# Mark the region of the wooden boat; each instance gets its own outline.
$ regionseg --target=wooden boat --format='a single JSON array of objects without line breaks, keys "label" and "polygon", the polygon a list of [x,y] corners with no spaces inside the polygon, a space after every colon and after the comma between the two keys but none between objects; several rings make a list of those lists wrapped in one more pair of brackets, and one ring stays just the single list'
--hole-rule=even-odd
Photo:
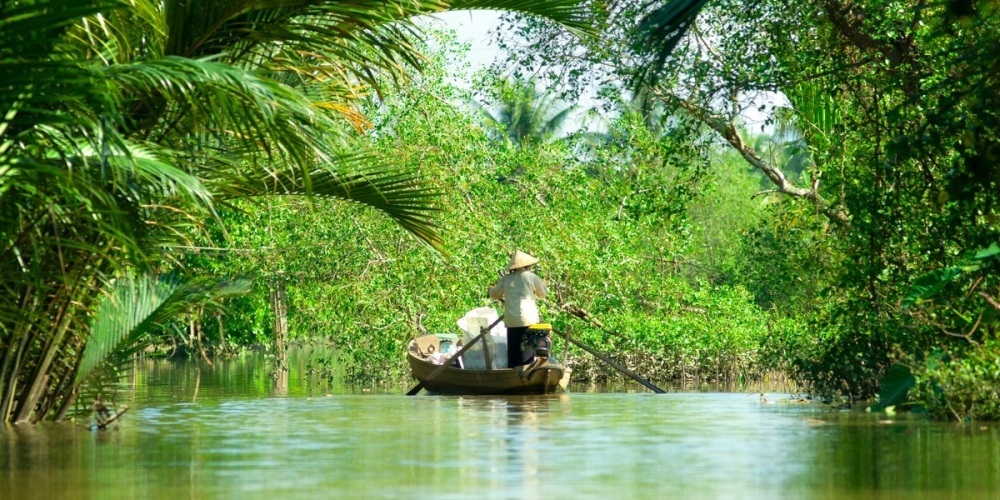
[{"label": "wooden boat", "polygon": [[415,338],[410,342],[407,356],[414,377],[430,392],[472,395],[536,394],[547,394],[566,389],[569,381],[571,370],[544,357],[539,357],[531,364],[517,367],[486,370],[466,369],[456,366],[457,360],[447,359],[448,366],[432,378],[428,378],[442,365],[431,362],[431,357],[440,347],[440,338],[433,334]]}]

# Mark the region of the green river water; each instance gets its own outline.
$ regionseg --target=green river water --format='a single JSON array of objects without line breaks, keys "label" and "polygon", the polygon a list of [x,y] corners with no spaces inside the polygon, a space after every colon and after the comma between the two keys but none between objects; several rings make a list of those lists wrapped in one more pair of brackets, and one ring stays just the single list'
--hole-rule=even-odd
[{"label": "green river water", "polygon": [[[620,498],[751,499],[1000,499],[1000,425],[933,423],[911,415],[888,417],[853,411],[835,411],[807,404],[763,404],[758,393],[674,392],[655,396],[636,385],[633,392],[591,392],[578,387],[566,395],[527,397],[402,396],[407,387],[383,389],[331,389],[304,376],[301,364],[293,364],[287,392],[275,393],[262,357],[217,362],[214,368],[191,362],[145,361],[138,364],[128,383],[118,389],[117,403],[131,406],[116,431],[93,432],[81,422],[0,427],[0,499],[327,499],[616,499]],[[787,394],[769,393],[773,402]]]}]

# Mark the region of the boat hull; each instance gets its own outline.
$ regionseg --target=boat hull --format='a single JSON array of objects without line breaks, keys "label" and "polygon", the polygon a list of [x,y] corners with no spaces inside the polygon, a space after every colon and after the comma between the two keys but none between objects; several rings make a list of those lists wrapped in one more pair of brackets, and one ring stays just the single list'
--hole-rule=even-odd
[{"label": "boat hull", "polygon": [[571,370],[561,365],[545,362],[539,364],[509,369],[481,370],[469,370],[448,366],[432,379],[428,378],[440,365],[429,362],[410,349],[408,360],[414,377],[423,384],[424,389],[430,392],[449,394],[479,395],[532,394],[547,394],[565,390]]}]

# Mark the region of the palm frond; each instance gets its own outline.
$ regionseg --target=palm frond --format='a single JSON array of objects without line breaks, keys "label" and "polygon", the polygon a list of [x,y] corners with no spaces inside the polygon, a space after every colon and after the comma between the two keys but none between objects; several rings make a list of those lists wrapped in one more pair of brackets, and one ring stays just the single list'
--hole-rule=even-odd
[{"label": "palm frond", "polygon": [[509,11],[547,18],[580,35],[594,35],[590,13],[581,0],[562,0],[542,2],[526,0],[463,0],[452,2],[436,0],[357,0],[350,2],[327,0],[246,1],[240,0],[197,2],[171,0],[166,3],[164,18],[168,34],[164,54],[195,58],[216,57],[229,64],[268,68],[272,61],[310,61],[315,68],[322,68],[320,75],[332,79],[344,78],[343,83],[362,82],[380,93],[380,77],[405,78],[411,69],[419,69],[426,60],[417,48],[422,32],[413,22],[414,17],[450,10],[488,9]]},{"label": "palm frond", "polygon": [[[179,148],[218,147],[246,155],[245,159],[255,162],[265,159],[270,162],[278,160],[297,165],[308,165],[315,161],[329,161],[331,151],[337,148],[337,140],[345,137],[346,127],[334,120],[334,116],[294,89],[252,72],[221,63],[177,57],[167,57],[157,60],[111,67],[106,70],[107,78],[119,85],[122,95],[137,96],[138,102],[149,102],[148,109],[166,109],[155,115],[156,121],[142,126],[152,141],[160,143],[172,143]],[[212,130],[211,136],[192,133]],[[264,158],[257,158],[262,151],[267,154]]]},{"label": "palm frond", "polygon": [[54,45],[58,43],[60,37],[82,19],[89,16],[125,6],[122,2],[115,0],[51,0],[34,2],[20,2],[16,4],[5,2],[0,6],[0,55],[4,60],[8,57],[23,57],[30,58],[34,55],[50,53]]},{"label": "palm frond", "polygon": [[633,46],[636,51],[649,57],[646,63],[639,70],[634,84],[637,89],[656,81],[666,64],[669,57],[694,22],[697,16],[708,0],[668,0],[664,3],[659,0],[654,0],[646,4],[653,10],[644,17],[637,28]]},{"label": "palm frond", "polygon": [[549,140],[556,134],[576,107],[563,102],[549,93],[542,93],[536,88],[534,80],[526,82],[510,81],[499,82],[496,92],[497,96],[493,99],[496,110],[492,113],[486,110],[484,105],[478,104],[474,105],[479,108],[486,125],[498,135],[519,147],[528,142]]},{"label": "palm frond", "polygon": [[572,112],[576,110],[576,106],[568,106],[563,109],[552,116],[547,120],[545,122],[541,132],[544,137],[552,136],[558,133]]},{"label": "palm frond", "polygon": [[[319,168],[308,173],[310,195],[362,204],[384,213],[404,229],[435,249],[444,252],[444,244],[434,221],[434,214],[443,209],[439,205],[441,194],[436,188],[430,187],[415,173],[378,164],[370,158],[358,156],[341,158],[336,167]],[[216,186],[216,190],[221,193],[220,199],[283,195],[300,195],[308,193],[299,171],[274,171],[266,174],[248,173],[237,182],[223,182]]]},{"label": "palm frond", "polygon": [[265,67],[272,60],[312,59],[316,67],[326,67],[326,77],[346,76],[378,88],[378,73],[385,73],[393,77],[405,75],[405,66],[419,67],[424,59],[413,43],[420,35],[409,19],[422,14],[441,11],[445,6],[441,2],[363,0],[348,2],[329,0],[239,1],[192,2],[174,0],[166,2],[165,16],[169,34],[164,54],[193,58],[216,57],[229,64]]},{"label": "palm frond", "polygon": [[829,142],[830,138],[835,136],[835,127],[843,123],[843,113],[836,100],[828,90],[815,81],[808,81],[799,83],[784,90],[795,111],[796,121],[800,124],[801,133],[810,141],[821,138]]},{"label": "palm frond", "polygon": [[211,303],[218,304],[221,299],[248,293],[251,288],[250,281],[243,279],[216,281],[208,279],[184,280],[175,276],[161,278],[128,275],[115,281],[111,291],[101,299],[91,325],[90,335],[75,377],[75,385],[82,383],[92,371],[103,362],[119,357],[127,358],[131,348],[143,337],[156,328],[163,327],[171,320],[198,307]]},{"label": "palm frond", "polygon": [[[101,121],[90,110],[94,104],[100,104],[105,97],[95,72],[69,62],[7,59],[0,61],[0,107],[0,140],[35,141],[22,135],[35,133],[31,128],[40,125],[70,125],[77,129],[83,128],[98,129]],[[73,115],[73,111],[82,111],[78,117]]]},{"label": "palm frond", "polygon": [[[102,93],[95,74],[65,54],[65,47],[61,44],[64,35],[85,17],[123,7],[123,3],[113,0],[51,0],[34,2],[3,3],[0,7],[0,83],[0,144],[6,136],[15,136],[36,124],[72,122],[73,116],[58,112],[83,101],[101,102]],[[86,115],[80,119],[88,120]]]},{"label": "palm frond", "polygon": [[547,19],[561,25],[571,32],[579,36],[596,36],[597,32],[593,20],[595,12],[589,11],[585,3],[575,0],[550,0],[542,2],[535,0],[455,0],[447,3],[448,10],[495,10],[513,12]]}]

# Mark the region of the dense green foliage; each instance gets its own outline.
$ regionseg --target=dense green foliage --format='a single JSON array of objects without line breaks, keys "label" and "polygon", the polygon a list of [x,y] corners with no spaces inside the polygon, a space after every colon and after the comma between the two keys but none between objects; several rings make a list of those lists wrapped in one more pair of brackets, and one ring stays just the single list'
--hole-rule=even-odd
[{"label": "dense green foliage", "polygon": [[[514,66],[541,73],[573,95],[592,83],[615,75],[641,94],[654,94],[679,123],[696,122],[694,130],[676,129],[694,142],[714,138],[768,178],[766,189],[785,197],[758,226],[744,235],[735,260],[725,264],[734,282],[743,284],[761,306],[798,327],[776,330],[768,346],[773,359],[785,360],[796,378],[820,395],[851,400],[873,398],[891,365],[909,364],[918,380],[912,399],[940,417],[996,419],[992,348],[997,331],[997,266],[986,263],[975,272],[941,278],[964,257],[996,243],[1000,234],[996,212],[1000,186],[995,51],[1000,41],[998,2],[906,2],[850,1],[760,2],[673,0],[653,3],[623,1],[615,3],[605,36],[634,43],[592,43],[585,54],[543,22],[517,20],[507,45],[515,48]],[[763,119],[793,151],[786,156],[754,142],[744,125]],[[945,282],[931,303],[912,309],[901,304],[914,288],[935,280]],[[583,72],[585,67],[603,67],[603,72]]]},{"label": "dense green foliage", "polygon": [[[526,250],[542,259],[539,271],[554,293],[542,306],[542,317],[594,346],[615,353],[646,376],[662,380],[694,379],[731,381],[762,375],[755,361],[766,326],[765,316],[742,287],[690,280],[684,257],[697,237],[686,207],[721,195],[702,181],[715,162],[687,143],[660,139],[639,120],[627,118],[615,122],[603,146],[586,151],[587,141],[513,143],[502,138],[493,139],[468,103],[471,96],[446,82],[447,60],[456,54],[445,54],[413,84],[389,91],[372,116],[373,130],[363,138],[377,151],[393,156],[443,191],[446,209],[437,220],[448,238],[447,257],[433,255],[382,220],[365,211],[339,209],[322,201],[311,205],[292,201],[223,214],[235,249],[215,257],[196,257],[235,272],[257,275],[260,291],[229,306],[235,321],[251,322],[268,315],[264,288],[281,270],[288,281],[291,336],[301,338],[327,338],[338,346],[339,361],[350,380],[397,380],[406,373],[402,356],[407,341],[420,332],[458,332],[455,322],[468,310],[488,304],[485,294],[514,249]],[[604,380],[613,374],[584,354],[572,353],[578,379]],[[604,329],[588,326],[563,310],[582,308],[602,322]],[[701,217],[709,218],[710,206],[700,207]],[[752,176],[744,188],[755,189],[757,180]]]},{"label": "dense green foliage", "polygon": [[127,328],[104,328],[92,322],[102,295],[113,295],[114,281],[131,273],[148,274],[151,282],[179,265],[178,251],[206,235],[206,222],[219,221],[218,210],[244,201],[289,194],[352,201],[375,209],[426,244],[441,249],[443,241],[432,220],[440,193],[393,160],[350,147],[349,138],[367,123],[357,109],[360,97],[380,91],[379,80],[405,81],[426,59],[414,48],[422,34],[413,17],[450,9],[493,8],[546,16],[579,34],[588,31],[587,13],[576,0],[535,3],[518,0],[396,1],[166,0],[13,0],[0,3],[0,286],[0,421],[27,421],[63,417],[79,391],[78,370],[90,340],[115,345]]},{"label": "dense green foliage", "polygon": [[[136,272],[154,277],[172,270],[212,276],[249,275],[254,288],[202,327],[222,345],[223,331],[240,343],[281,341],[279,295],[288,291],[292,337],[331,340],[339,354],[316,365],[341,367],[352,380],[388,380],[402,377],[404,342],[417,333],[452,331],[463,312],[486,303],[483,294],[513,249],[541,257],[540,272],[554,290],[542,316],[599,348],[615,352],[653,378],[734,380],[783,369],[811,391],[832,401],[910,397],[901,407],[921,406],[938,418],[999,419],[996,372],[1000,318],[1000,162],[1000,88],[995,55],[1000,44],[1000,9],[996,0],[884,3],[873,0],[613,2],[606,17],[602,2],[469,1],[465,2],[251,2],[241,11],[228,2],[140,2],[40,0],[4,2],[0,23],[0,254],[0,421],[61,416],[76,393],[80,364],[93,331],[117,340],[125,329],[90,327],[102,295],[113,296],[115,281]],[[457,56],[445,38],[438,58],[426,60],[413,16],[445,8],[503,7],[551,19],[512,17],[502,38],[516,84],[483,77],[475,93],[452,85]],[[573,109],[552,102],[571,102],[598,83],[597,102],[605,127],[550,140]],[[575,354],[580,378],[602,379],[610,373]],[[593,21],[603,29],[601,37],[577,38]],[[471,102],[492,111],[486,124]]]},{"label": "dense green foliage", "polygon": [[527,145],[534,141],[554,140],[574,111],[574,106],[559,103],[553,96],[541,93],[537,88],[535,81],[521,82],[495,81],[495,77],[491,82],[481,82],[479,86],[491,90],[487,105],[476,103],[480,110],[484,123],[496,138],[502,138],[518,146]]}]

